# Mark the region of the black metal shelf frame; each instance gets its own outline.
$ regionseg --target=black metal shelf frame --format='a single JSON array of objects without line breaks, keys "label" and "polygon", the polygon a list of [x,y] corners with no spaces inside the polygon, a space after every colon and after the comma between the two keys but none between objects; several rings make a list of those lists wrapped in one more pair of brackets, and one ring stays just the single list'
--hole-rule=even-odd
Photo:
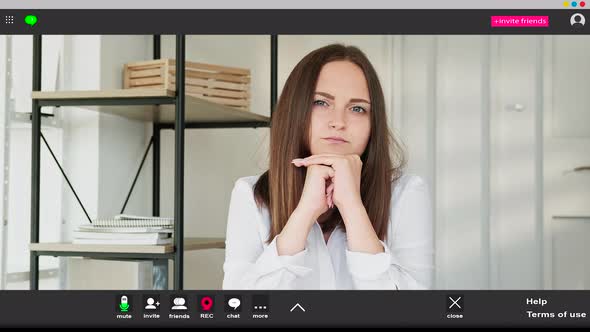
[{"label": "black metal shelf frame", "polygon": [[[48,106],[150,105],[175,104],[175,124],[153,124],[153,134],[130,189],[123,207],[123,213],[151,145],[153,150],[152,159],[153,166],[152,183],[152,212],[155,217],[160,215],[160,146],[161,129],[171,129],[175,131],[174,191],[174,252],[166,254],[136,253],[113,253],[39,250],[30,252],[30,290],[39,290],[39,256],[80,256],[84,257],[123,260],[152,260],[155,268],[165,271],[164,275],[160,274],[161,279],[167,277],[168,260],[173,260],[174,266],[173,289],[183,290],[184,251],[178,249],[184,246],[184,161],[185,129],[236,128],[249,128],[270,127],[270,122],[257,121],[249,122],[185,122],[185,49],[186,35],[176,34],[176,56],[177,90],[174,97],[110,98],[82,99],[76,98],[63,100],[39,99],[32,99],[32,149],[31,178],[31,216],[30,243],[39,243],[40,221],[40,171],[41,125],[41,107]],[[270,115],[271,119],[274,111],[277,98],[277,71],[278,35],[270,35],[271,73]],[[42,35],[33,35],[33,78],[32,91],[41,91],[42,57]],[[161,58],[161,35],[153,35],[153,59]],[[59,162],[55,159],[65,179],[69,181]],[[167,279],[159,283],[167,284]],[[69,186],[76,196],[74,188]],[[82,202],[78,201],[83,208]]]}]

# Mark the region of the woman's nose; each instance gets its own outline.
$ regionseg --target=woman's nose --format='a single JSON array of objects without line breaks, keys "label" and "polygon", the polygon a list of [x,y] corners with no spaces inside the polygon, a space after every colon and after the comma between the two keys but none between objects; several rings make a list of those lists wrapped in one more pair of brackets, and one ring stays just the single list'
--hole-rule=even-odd
[{"label": "woman's nose", "polygon": [[329,126],[332,128],[337,129],[341,129],[345,127],[345,120],[344,113],[342,110],[336,109],[332,112],[329,122]]}]

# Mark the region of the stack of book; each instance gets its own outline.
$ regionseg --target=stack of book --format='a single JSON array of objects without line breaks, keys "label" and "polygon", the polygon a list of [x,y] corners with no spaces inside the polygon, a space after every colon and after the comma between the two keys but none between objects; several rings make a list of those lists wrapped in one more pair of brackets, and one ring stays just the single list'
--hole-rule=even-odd
[{"label": "stack of book", "polygon": [[157,245],[172,244],[173,240],[172,236],[174,223],[172,218],[151,217],[147,217],[128,215],[118,215],[110,219],[96,219],[90,224],[79,226],[77,230],[73,232],[73,244],[100,244]]}]

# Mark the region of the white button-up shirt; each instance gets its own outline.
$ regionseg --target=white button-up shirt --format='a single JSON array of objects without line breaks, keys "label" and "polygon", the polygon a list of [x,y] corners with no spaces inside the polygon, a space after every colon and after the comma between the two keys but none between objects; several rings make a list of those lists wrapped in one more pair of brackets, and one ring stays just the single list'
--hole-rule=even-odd
[{"label": "white button-up shirt", "polygon": [[236,180],[231,196],[226,236],[223,289],[263,289],[267,290],[282,289],[301,289],[320,290],[343,289],[429,289],[433,280],[434,261],[432,209],[429,191],[424,181],[418,176],[405,174],[401,177],[392,189],[389,223],[386,240],[381,242],[384,247],[384,252],[375,254],[348,251],[346,234],[341,227],[337,227],[326,242],[320,226],[316,221],[309,234],[304,250],[292,256],[278,255],[275,237],[270,243],[266,243],[270,230],[270,216],[267,208],[258,209],[254,199],[253,188],[260,175],[245,177]]}]

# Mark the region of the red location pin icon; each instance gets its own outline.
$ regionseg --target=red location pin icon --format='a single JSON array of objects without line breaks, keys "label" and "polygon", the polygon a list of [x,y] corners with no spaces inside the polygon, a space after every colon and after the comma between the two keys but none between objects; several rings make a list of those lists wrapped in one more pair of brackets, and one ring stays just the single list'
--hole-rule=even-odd
[{"label": "red location pin icon", "polygon": [[213,305],[213,301],[211,297],[207,296],[205,296],[201,298],[201,302],[200,302],[202,310],[205,311],[210,311]]}]

